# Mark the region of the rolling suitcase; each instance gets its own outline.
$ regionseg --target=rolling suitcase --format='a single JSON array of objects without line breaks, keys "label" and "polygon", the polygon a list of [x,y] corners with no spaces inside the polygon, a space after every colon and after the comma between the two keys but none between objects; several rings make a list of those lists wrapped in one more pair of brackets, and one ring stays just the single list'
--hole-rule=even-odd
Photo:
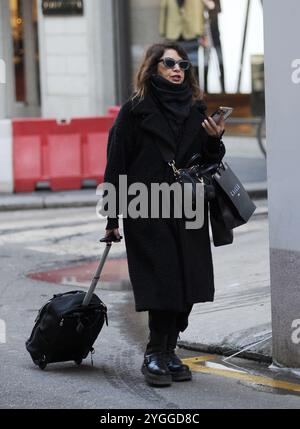
[{"label": "rolling suitcase", "polygon": [[106,243],[106,247],[87,293],[82,291],[77,290],[55,295],[39,310],[30,338],[26,342],[26,349],[29,352],[34,363],[44,370],[48,363],[73,361],[79,366],[90,352],[94,352],[93,345],[97,338],[105,322],[108,324],[107,315],[107,308],[98,296],[94,293],[102,271],[105,262],[113,242],[120,242],[122,238],[116,239],[114,235],[99,240]]}]

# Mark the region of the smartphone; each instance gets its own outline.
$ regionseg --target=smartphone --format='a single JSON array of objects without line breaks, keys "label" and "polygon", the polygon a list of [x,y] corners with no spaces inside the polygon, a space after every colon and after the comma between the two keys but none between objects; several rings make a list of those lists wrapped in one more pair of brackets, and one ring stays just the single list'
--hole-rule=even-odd
[{"label": "smartphone", "polygon": [[220,120],[222,112],[224,115],[224,120],[226,120],[232,113],[234,109],[232,107],[228,107],[223,106],[219,107],[217,111],[214,112],[211,116],[217,124]]}]

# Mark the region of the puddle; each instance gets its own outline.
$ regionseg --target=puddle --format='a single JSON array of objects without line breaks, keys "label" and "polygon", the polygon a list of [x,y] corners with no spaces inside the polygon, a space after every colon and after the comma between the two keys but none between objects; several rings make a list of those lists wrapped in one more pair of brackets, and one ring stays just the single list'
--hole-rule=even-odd
[{"label": "puddle", "polygon": [[[42,272],[29,273],[26,277],[39,281],[69,286],[74,286],[88,288],[94,276],[100,260],[93,262],[70,265],[62,268],[50,270]],[[107,260],[103,268],[99,282],[102,289],[117,290],[127,290],[131,289],[128,270],[127,258],[116,258],[109,260]]]}]

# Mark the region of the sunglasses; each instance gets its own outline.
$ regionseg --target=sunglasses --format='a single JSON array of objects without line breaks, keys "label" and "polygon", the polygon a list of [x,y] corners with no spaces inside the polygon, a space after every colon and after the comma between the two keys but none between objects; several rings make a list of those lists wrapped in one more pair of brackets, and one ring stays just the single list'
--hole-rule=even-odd
[{"label": "sunglasses", "polygon": [[180,68],[180,69],[185,71],[189,69],[190,67],[190,62],[187,60],[180,60],[176,61],[172,58],[168,57],[166,57],[162,59],[157,62],[163,62],[164,66],[171,69],[175,67],[176,64],[178,64]]}]

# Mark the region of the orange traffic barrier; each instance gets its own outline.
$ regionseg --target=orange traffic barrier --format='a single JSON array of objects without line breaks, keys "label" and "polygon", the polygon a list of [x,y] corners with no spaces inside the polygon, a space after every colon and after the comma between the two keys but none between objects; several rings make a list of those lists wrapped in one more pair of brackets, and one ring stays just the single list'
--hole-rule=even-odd
[{"label": "orange traffic barrier", "polygon": [[120,106],[113,106],[109,107],[108,111],[108,115],[110,116],[114,116],[112,117],[116,118],[120,110]]},{"label": "orange traffic barrier", "polygon": [[13,120],[13,152],[14,192],[31,192],[46,184],[53,191],[80,189],[84,186],[86,181],[94,181],[96,186],[103,181],[106,162],[106,154],[108,133],[115,119],[111,114],[103,117],[78,118],[67,121],[58,121],[51,119],[19,119]]}]

